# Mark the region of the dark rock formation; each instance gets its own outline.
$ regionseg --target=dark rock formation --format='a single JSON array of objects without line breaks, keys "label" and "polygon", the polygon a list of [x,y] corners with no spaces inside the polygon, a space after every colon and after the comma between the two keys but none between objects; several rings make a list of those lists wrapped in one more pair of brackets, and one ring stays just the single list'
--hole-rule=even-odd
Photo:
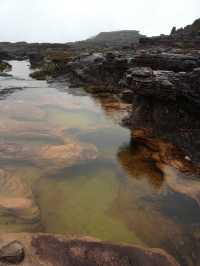
[{"label": "dark rock formation", "polygon": [[14,43],[4,42],[0,42],[0,52],[4,54],[4,58],[2,58],[7,60],[11,59],[14,59],[19,60],[28,59],[30,55],[31,59],[33,54],[41,55],[45,55],[47,51],[62,51],[66,49],[69,49],[69,45],[67,44],[61,44],[53,43],[55,44],[43,43],[32,43],[20,42]]},{"label": "dark rock formation", "polygon": [[[143,266],[177,266],[179,265],[172,257],[162,250],[156,249],[141,248],[134,246],[116,245],[109,243],[100,241],[87,237],[78,238],[55,235],[51,235],[37,234],[33,235],[29,234],[18,234],[14,235],[10,234],[1,235],[1,241],[6,242],[16,239],[26,248],[24,261],[19,265],[26,266],[36,266],[40,265],[59,266],[95,266],[99,265],[112,266],[136,266],[134,265]],[[0,264],[3,266],[8,264],[4,263]]]},{"label": "dark rock formation", "polygon": [[79,83],[83,85],[104,86],[105,93],[108,88],[113,88],[117,89],[119,82],[122,78],[124,73],[128,67],[127,60],[120,57],[120,55],[112,53],[107,53],[106,55],[100,54],[93,54],[75,61],[70,65],[71,71],[75,79],[79,80]]},{"label": "dark rock formation", "polygon": [[199,49],[200,45],[200,19],[197,19],[193,24],[177,30],[174,27],[170,35],[162,35],[155,37],[148,38],[146,37],[140,39],[140,44],[142,45],[149,46],[147,45],[154,46],[170,46],[184,48],[194,48]]},{"label": "dark rock formation", "polygon": [[0,60],[9,60],[10,58],[9,54],[3,50],[0,50]]},{"label": "dark rock formation", "polygon": [[30,53],[29,56],[30,63],[32,68],[36,68],[41,66],[43,64],[44,56],[43,54],[37,53]]},{"label": "dark rock formation", "polygon": [[72,60],[74,59],[74,55],[71,52],[67,51],[61,51],[57,50],[59,51],[49,51],[44,55],[45,54],[40,54],[34,53],[30,55],[29,54],[30,61],[32,68],[39,68],[39,70],[37,70],[31,74],[31,78],[32,77],[39,80],[44,80],[48,78],[46,77],[52,77],[56,78],[58,76],[63,75],[67,72],[69,71],[68,63]]},{"label": "dark rock formation", "polygon": [[24,253],[24,249],[21,243],[17,241],[13,241],[9,243],[1,248],[0,249],[0,260],[2,263],[17,264],[23,261],[25,255]]},{"label": "dark rock formation", "polygon": [[11,65],[8,63],[0,60],[0,73],[3,72],[9,71],[11,69]]},{"label": "dark rock formation", "polygon": [[43,66],[42,69],[36,72],[33,72],[31,76],[38,79],[44,79],[48,76],[53,77],[64,75],[65,79],[70,82],[71,86],[75,87],[80,86],[84,86],[88,92],[97,94],[118,93],[120,92],[120,82],[122,79],[124,74],[129,67],[128,60],[124,57],[122,57],[120,53],[116,52],[110,52],[108,53],[102,53],[82,54],[77,57],[69,57],[68,60],[64,58],[57,60],[47,57],[46,62]]},{"label": "dark rock formation", "polygon": [[0,73],[5,71],[9,70],[11,66],[6,62],[3,60],[9,60],[9,55],[5,52],[0,49]]},{"label": "dark rock formation", "polygon": [[126,46],[134,44],[139,42],[139,39],[143,36],[138,32],[140,31],[132,30],[125,30],[123,31],[104,32],[102,32],[100,33],[94,37],[90,38],[91,39],[86,40],[86,42],[95,43],[93,44],[98,43],[110,46]]},{"label": "dark rock formation", "polygon": [[[58,257],[60,262],[59,265],[73,265],[82,266],[86,265],[90,266],[99,265],[114,265],[118,266],[139,265],[143,266],[147,265],[151,266],[160,265],[164,266],[171,265],[176,265],[176,262],[171,258],[165,254],[161,252],[156,254],[156,252],[141,249],[136,247],[126,246],[119,246],[111,244],[92,241],[83,241],[74,239],[66,242],[60,241],[50,236],[42,236],[32,240],[32,244],[36,249],[37,253],[41,259],[49,259],[53,265],[58,261]],[[49,256],[45,253],[48,252]]]},{"label": "dark rock formation", "polygon": [[185,151],[193,160],[200,161],[200,140],[199,136],[200,130],[200,120],[198,111],[200,107],[200,68],[196,68],[192,72],[186,73],[176,73],[169,71],[154,71],[150,68],[132,68],[127,72],[126,79],[127,86],[133,90],[133,109],[131,118],[129,122],[132,128],[147,128],[152,130],[154,136],[161,137],[167,139]]},{"label": "dark rock formation", "polygon": [[134,62],[135,66],[144,67],[150,67],[154,70],[168,70],[177,72],[186,71],[191,71],[195,68],[200,67],[200,55],[198,56],[194,56],[181,54],[167,53],[161,53],[155,54],[147,52],[146,53],[142,53],[136,56],[135,55]]}]

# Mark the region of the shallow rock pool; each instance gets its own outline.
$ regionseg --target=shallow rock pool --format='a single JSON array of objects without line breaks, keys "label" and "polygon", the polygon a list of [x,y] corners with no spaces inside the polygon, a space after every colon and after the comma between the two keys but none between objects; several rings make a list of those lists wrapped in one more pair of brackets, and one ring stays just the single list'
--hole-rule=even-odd
[{"label": "shallow rock pool", "polygon": [[[120,126],[119,121],[126,113],[125,105],[114,99],[100,99],[92,97],[79,88],[72,89],[63,81],[36,81],[29,77],[30,72],[29,61],[11,61],[12,69],[8,76],[0,77],[0,228],[1,232],[34,232],[65,233],[77,235],[88,235],[93,237],[118,243],[129,243],[149,247],[163,248],[177,258],[184,265],[198,265],[200,241],[200,211],[198,197],[194,197],[184,189],[189,183],[185,184],[182,176],[173,169],[168,169],[169,174],[167,177],[158,169],[153,161],[149,159],[148,150],[145,146],[136,146],[131,141],[129,130]],[[200,192],[200,181],[192,179],[190,185]]]}]

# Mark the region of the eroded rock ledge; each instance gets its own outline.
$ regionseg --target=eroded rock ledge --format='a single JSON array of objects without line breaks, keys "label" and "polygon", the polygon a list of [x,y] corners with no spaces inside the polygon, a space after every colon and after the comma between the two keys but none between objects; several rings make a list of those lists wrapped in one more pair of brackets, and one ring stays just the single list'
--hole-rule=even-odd
[{"label": "eroded rock ledge", "polygon": [[114,266],[129,266],[133,265],[144,266],[178,266],[179,264],[172,257],[162,250],[156,249],[147,249],[134,246],[117,245],[106,242],[102,242],[88,237],[79,238],[66,236],[41,234],[4,234],[0,235],[0,261],[2,266],[6,265],[19,264],[23,266],[41,266],[45,265],[54,266],[93,266],[97,265]]},{"label": "eroded rock ledge", "polygon": [[183,72],[175,73],[171,71],[154,71],[150,68],[145,67],[141,68],[136,67],[129,70],[126,75],[126,82],[133,93],[133,108],[131,116],[126,122],[132,130],[143,128],[149,129],[145,132],[151,132],[150,136],[164,139],[175,145],[194,161],[198,163],[200,162],[200,137],[200,123],[198,111],[200,107],[200,68],[196,68],[191,72]]}]

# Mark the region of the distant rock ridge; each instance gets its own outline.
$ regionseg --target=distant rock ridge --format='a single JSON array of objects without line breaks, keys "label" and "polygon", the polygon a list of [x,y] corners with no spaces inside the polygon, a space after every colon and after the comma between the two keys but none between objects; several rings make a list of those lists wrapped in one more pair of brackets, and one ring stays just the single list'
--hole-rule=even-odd
[{"label": "distant rock ridge", "polygon": [[103,32],[102,32],[95,36],[86,40],[86,41],[98,43],[96,42],[103,42],[105,43],[115,45],[113,44],[124,45],[129,45],[134,43],[138,43],[140,38],[145,36],[140,34],[140,32],[136,30],[123,30],[119,31]]},{"label": "distant rock ridge", "polygon": [[145,37],[140,39],[140,44],[145,45],[154,45],[158,46],[162,45],[167,46],[172,46],[182,48],[197,48],[197,50],[200,46],[200,18],[196,20],[191,24],[183,28],[177,29],[175,28],[177,27],[173,27],[171,32],[170,35],[162,35],[154,37]]}]

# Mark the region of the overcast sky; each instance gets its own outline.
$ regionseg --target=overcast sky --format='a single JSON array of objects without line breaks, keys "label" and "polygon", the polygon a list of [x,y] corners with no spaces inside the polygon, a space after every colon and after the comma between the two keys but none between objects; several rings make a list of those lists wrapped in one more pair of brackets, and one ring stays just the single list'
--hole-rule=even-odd
[{"label": "overcast sky", "polygon": [[107,31],[131,29],[139,30],[144,34],[151,36],[163,33],[169,33],[173,26],[181,27],[192,23],[196,18],[200,17],[200,0],[0,0],[0,41],[27,41],[32,42],[36,41],[55,42],[65,42],[84,39],[97,34],[102,31]]}]

